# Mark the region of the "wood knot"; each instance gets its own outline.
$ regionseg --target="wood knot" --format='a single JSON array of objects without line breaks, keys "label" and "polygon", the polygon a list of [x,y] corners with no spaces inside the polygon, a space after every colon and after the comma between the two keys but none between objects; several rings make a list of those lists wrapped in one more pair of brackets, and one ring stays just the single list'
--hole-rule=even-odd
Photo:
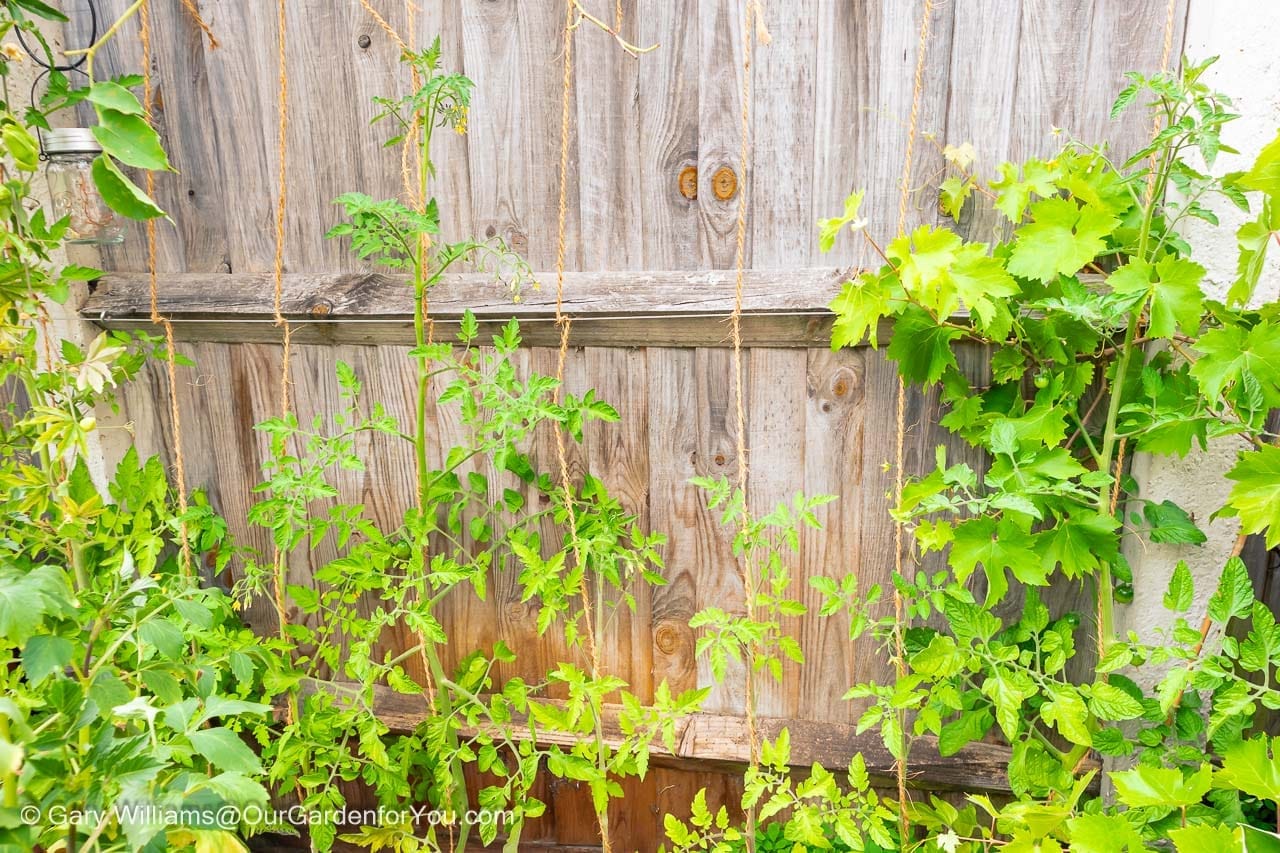
[{"label": "wood knot", "polygon": [[668,623],[663,623],[654,631],[654,641],[656,646],[661,653],[668,655],[676,653],[681,646],[682,634],[681,630],[677,627]]},{"label": "wood knot", "polygon": [[682,169],[679,174],[678,181],[678,188],[681,195],[688,200],[696,200],[698,193],[698,171],[696,166],[689,165]]},{"label": "wood knot", "polygon": [[862,381],[858,370],[842,367],[831,378],[824,391],[818,390],[818,396],[823,400],[822,411],[830,411],[832,403],[847,404],[856,404],[862,397]]},{"label": "wood knot", "polygon": [[326,300],[321,300],[310,306],[309,313],[314,317],[322,317],[327,316],[332,312],[332,304]]},{"label": "wood knot", "polygon": [[728,166],[722,166],[713,174],[711,183],[713,192],[718,200],[725,201],[732,199],[737,194],[738,184],[738,178],[734,171]]},{"label": "wood knot", "polygon": [[371,46],[372,40],[368,34],[362,34],[358,37],[357,42],[358,46],[362,49],[367,49]]}]

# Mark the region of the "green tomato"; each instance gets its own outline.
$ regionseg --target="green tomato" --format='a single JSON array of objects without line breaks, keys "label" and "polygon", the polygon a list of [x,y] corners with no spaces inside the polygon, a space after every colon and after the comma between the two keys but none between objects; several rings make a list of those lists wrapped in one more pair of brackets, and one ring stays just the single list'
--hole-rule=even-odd
[{"label": "green tomato", "polygon": [[1035,376],[1033,381],[1036,388],[1041,389],[1047,388],[1050,383],[1050,374],[1046,371],[1041,371]]},{"label": "green tomato", "polygon": [[1081,623],[1081,618],[1079,614],[1075,612],[1069,612],[1060,619],[1067,625],[1074,630],[1080,627]]},{"label": "green tomato", "polygon": [[1115,585],[1113,594],[1114,600],[1120,603],[1125,604],[1131,603],[1134,598],[1134,592],[1132,584],[1128,583],[1122,583]]},{"label": "green tomato", "polygon": [[400,562],[404,562],[409,560],[412,554],[410,546],[407,541],[401,540],[396,542],[392,549],[392,555],[395,560]]}]

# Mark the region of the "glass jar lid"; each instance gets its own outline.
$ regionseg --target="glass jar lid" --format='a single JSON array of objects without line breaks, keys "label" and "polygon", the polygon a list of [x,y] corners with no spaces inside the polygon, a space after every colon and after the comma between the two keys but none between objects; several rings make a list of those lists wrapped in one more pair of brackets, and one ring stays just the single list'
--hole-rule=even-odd
[{"label": "glass jar lid", "polygon": [[43,133],[44,152],[49,155],[70,154],[76,153],[91,154],[101,153],[102,149],[89,128],[68,127],[70,128],[56,128]]}]

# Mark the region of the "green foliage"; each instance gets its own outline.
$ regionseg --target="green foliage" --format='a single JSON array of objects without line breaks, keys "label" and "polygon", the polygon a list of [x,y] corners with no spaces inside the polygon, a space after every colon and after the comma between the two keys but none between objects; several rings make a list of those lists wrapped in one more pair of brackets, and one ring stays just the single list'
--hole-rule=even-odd
[{"label": "green foliage", "polygon": [[[891,684],[858,683],[846,695],[864,706],[859,729],[877,729],[891,754],[908,757],[913,739],[934,736],[944,756],[997,734],[1013,751],[1008,773],[1014,800],[1000,806],[976,794],[965,809],[937,802],[908,809],[925,850],[1142,850],[1172,844],[1180,850],[1262,850],[1274,836],[1248,823],[1272,818],[1279,791],[1274,742],[1253,730],[1256,711],[1280,707],[1273,674],[1280,661],[1280,634],[1272,612],[1255,600],[1248,572],[1238,556],[1226,562],[1216,590],[1193,623],[1180,615],[1155,645],[1114,634],[1111,601],[1132,602],[1135,590],[1120,548],[1124,535],[1156,544],[1194,546],[1207,541],[1196,520],[1171,500],[1141,496],[1132,477],[1115,478],[1125,450],[1182,455],[1218,436],[1241,436],[1248,445],[1227,477],[1234,485],[1220,515],[1239,516],[1244,530],[1280,543],[1280,450],[1264,419],[1280,402],[1279,307],[1252,304],[1280,193],[1280,139],[1265,149],[1248,172],[1217,178],[1200,170],[1226,148],[1219,134],[1232,115],[1229,101],[1201,83],[1206,62],[1173,75],[1131,75],[1116,112],[1145,97],[1159,125],[1152,144],[1118,166],[1105,148],[1071,141],[1053,158],[1003,165],[990,183],[967,169],[972,159],[947,146],[951,172],[940,188],[944,210],[959,220],[965,205],[987,197],[1012,225],[1009,239],[989,246],[928,225],[888,242],[884,266],[847,283],[834,303],[833,346],[878,345],[876,330],[892,326],[888,355],[908,383],[936,387],[946,409],[941,424],[985,454],[988,465],[949,464],[941,447],[933,471],[907,482],[893,516],[910,529],[920,556],[939,553],[946,570],[894,578],[910,622],[905,634],[909,672]],[[1223,303],[1203,295],[1205,272],[1177,227],[1190,217],[1217,224],[1206,202],[1214,197],[1261,214],[1239,232],[1239,276]],[[849,612],[853,637],[868,633],[885,649],[896,641],[896,621],[877,612],[878,589],[860,598],[855,580],[818,578],[823,614]],[[1097,623],[1048,610],[1038,588],[1084,577],[1098,590]],[[1088,795],[1084,758],[1090,752],[1134,761],[1133,769],[1110,773],[1116,804]],[[1195,611],[1195,584],[1186,563],[1176,562],[1162,600],[1174,614]],[[1100,655],[1090,676],[1071,665],[1085,636],[1097,641]],[[990,377],[962,371],[961,347],[989,352]],[[1012,576],[1025,593],[1020,617],[1002,618],[993,609],[1010,594]],[[1124,674],[1138,669],[1164,674],[1150,693]],[[822,223],[825,243],[835,242],[840,219]],[[1231,624],[1236,627],[1220,644],[1210,641]]]},{"label": "green foliage", "polygon": [[[67,232],[67,219],[49,222],[27,183],[36,168],[34,131],[49,124],[39,107],[18,116],[10,103],[0,103],[0,130],[8,167],[0,200],[0,379],[9,391],[0,412],[0,658],[4,692],[0,702],[0,849],[185,850],[195,844],[191,832],[175,825],[120,821],[118,807],[154,802],[169,808],[267,805],[261,765],[243,737],[265,733],[272,709],[260,700],[270,656],[242,625],[231,597],[193,574],[202,565],[217,577],[227,566],[226,524],[197,492],[182,511],[159,458],[143,459],[131,448],[112,471],[91,474],[89,449],[99,430],[96,411],[114,406],[114,395],[151,357],[162,354],[162,340],[104,332],[83,348],[69,341],[41,341],[35,329],[49,302],[66,300],[71,283],[98,276],[97,270],[52,262]],[[101,119],[98,130],[106,150],[137,167],[164,168],[168,163],[134,96],[122,85],[98,80],[89,88]],[[20,29],[39,41],[23,11],[46,18],[62,17],[40,2],[19,0],[0,11],[0,36]],[[202,829],[203,840],[219,849],[240,849],[237,837],[259,828],[252,825]],[[66,811],[92,816],[79,822],[56,817]],[[183,540],[191,552],[189,565],[183,558]]]},{"label": "green foliage", "polygon": [[[282,728],[261,744],[266,773],[277,793],[297,798],[307,809],[333,809],[345,803],[344,783],[360,779],[393,815],[425,802],[459,816],[477,808],[507,812],[508,820],[477,825],[481,843],[491,844],[502,831],[509,850],[519,845],[523,824],[547,808],[534,793],[539,772],[586,785],[605,832],[609,801],[622,796],[621,778],[646,775],[653,742],[674,752],[677,720],[699,708],[706,689],[674,695],[664,681],[647,705],[623,680],[588,666],[615,610],[636,608],[636,586],[662,584],[661,535],[647,532],[599,480],[587,474],[566,489],[557,473],[536,470],[530,452],[535,434],[558,430],[579,443],[592,423],[616,421],[619,413],[593,391],[565,394],[553,376],[518,373],[513,358],[522,341],[514,319],[485,342],[475,315],[466,313],[455,342],[433,341],[428,334],[426,298],[445,272],[460,264],[491,273],[517,301],[528,267],[499,243],[436,244],[441,212],[427,193],[433,130],[446,125],[464,132],[471,81],[440,69],[438,40],[429,51],[404,55],[422,85],[404,98],[376,100],[397,131],[388,144],[405,146],[418,157],[419,199],[408,204],[349,192],[337,200],[347,217],[328,236],[347,239],[358,258],[411,273],[415,310],[416,419],[407,435],[381,404],[365,402],[361,381],[348,365],[338,365],[341,408],[306,425],[290,414],[257,425],[271,443],[250,521],[271,533],[272,554],[240,553],[247,569],[237,592],[245,601],[273,597],[278,587],[306,618],[291,621],[270,645],[280,662],[269,678],[293,709]],[[526,678],[511,648],[458,649],[440,612],[444,602],[471,595],[485,600],[493,582],[500,582],[533,612],[538,634],[558,633],[583,663],[568,662]],[[334,473],[365,470],[364,455],[372,440],[408,443],[416,459],[417,499],[392,530],[377,527],[361,505],[342,502]],[[471,826],[414,826],[388,823],[342,836],[343,841],[377,850],[415,851],[465,848]],[[391,732],[374,711],[379,690],[424,698],[427,714],[408,732]],[[329,545],[340,555],[314,569],[315,587],[283,583],[289,553]],[[427,405],[454,412],[461,444],[443,448],[427,431]],[[331,829],[311,827],[311,842],[324,851],[337,840]],[[484,779],[472,802],[463,772],[469,765]],[[386,650],[388,637],[414,639],[394,654]],[[622,736],[605,738],[609,714]]]}]

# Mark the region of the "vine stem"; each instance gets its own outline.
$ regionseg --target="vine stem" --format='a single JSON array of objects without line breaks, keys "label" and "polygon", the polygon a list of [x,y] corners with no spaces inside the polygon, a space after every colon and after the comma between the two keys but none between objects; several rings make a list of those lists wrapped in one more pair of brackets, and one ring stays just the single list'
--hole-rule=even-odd
[{"label": "vine stem", "polygon": [[[416,358],[417,385],[416,418],[414,444],[419,486],[418,493],[419,511],[425,515],[429,501],[429,467],[427,454],[426,413],[431,374],[428,358],[419,354]],[[430,242],[426,234],[418,233],[414,288],[414,322],[416,347],[420,350],[429,343],[427,311]],[[443,688],[445,672],[433,644],[424,639],[421,644],[423,657],[437,690],[428,689],[433,709],[447,718],[453,713],[449,690]],[[421,151],[418,166],[418,204],[424,207],[427,191],[428,177],[431,171],[430,150],[437,98],[427,104],[427,121],[416,123],[422,134]],[[466,812],[468,803],[463,770],[456,758],[458,743],[456,732],[449,730],[447,742],[451,752],[449,772],[451,782],[445,795],[457,813]],[[469,823],[464,820],[460,825],[456,841],[450,828],[450,846],[455,850],[465,850],[470,830]]]},{"label": "vine stem", "polygon": [[[1144,301],[1130,316],[1112,384],[1101,447],[1099,471],[1108,471],[1112,468],[1116,446],[1116,427],[1125,381],[1134,350],[1141,311],[1146,306]],[[1111,589],[1112,585],[1111,562],[1101,561],[1099,569],[1097,591],[1098,625],[1098,653],[1101,658],[1114,633],[1114,612]],[[1100,513],[1114,512],[1110,494],[1105,490],[1100,490],[1097,507]],[[1121,473],[1117,468],[1115,474],[1117,482]]]},{"label": "vine stem", "polygon": [[89,79],[93,80],[93,64],[98,50],[115,36],[121,27],[145,5],[148,0],[135,0],[93,44],[85,48],[64,51],[65,56],[85,55],[86,59],[86,71]]}]

